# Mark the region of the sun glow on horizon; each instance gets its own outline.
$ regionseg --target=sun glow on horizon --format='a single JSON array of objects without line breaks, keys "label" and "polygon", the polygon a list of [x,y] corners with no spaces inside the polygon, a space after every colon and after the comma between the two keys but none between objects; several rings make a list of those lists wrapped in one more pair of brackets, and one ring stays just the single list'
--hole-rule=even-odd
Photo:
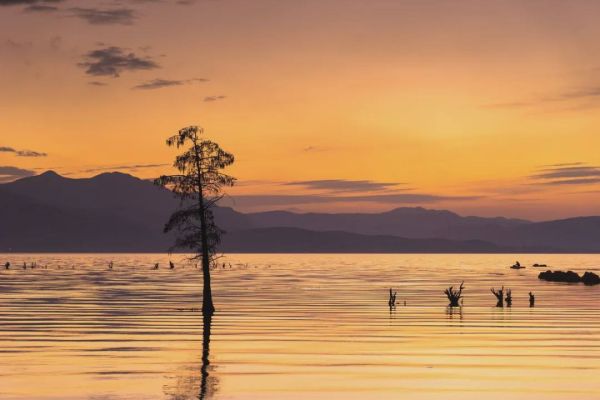
[{"label": "sun glow on horizon", "polygon": [[[381,0],[373,2],[328,0],[324,2],[198,2],[189,5],[139,4],[133,7],[135,19],[94,24],[82,17],[60,18],[60,12],[22,12],[21,7],[0,6],[2,84],[4,95],[0,97],[0,147],[16,151],[0,151],[0,179],[5,181],[50,169],[75,178],[114,168],[147,179],[165,171],[173,153],[164,146],[164,138],[185,125],[202,124],[208,135],[237,156],[230,172],[244,182],[286,183],[313,180],[337,180],[405,183],[402,192],[427,196],[387,202],[375,201],[289,203],[283,207],[304,210],[381,210],[407,205],[446,208],[468,214],[515,216],[534,219],[600,214],[598,156],[600,118],[597,114],[600,58],[595,38],[600,31],[593,16],[597,6],[586,2],[487,2],[485,7],[471,2],[400,3]],[[313,192],[301,186],[265,184],[233,188],[232,195],[308,195]],[[591,169],[571,172],[571,182],[533,178],[543,166],[582,162]],[[19,149],[45,153],[45,157],[17,156]],[[390,194],[388,189],[355,193],[362,196]],[[165,22],[171,17],[179,21],[176,26]]]}]

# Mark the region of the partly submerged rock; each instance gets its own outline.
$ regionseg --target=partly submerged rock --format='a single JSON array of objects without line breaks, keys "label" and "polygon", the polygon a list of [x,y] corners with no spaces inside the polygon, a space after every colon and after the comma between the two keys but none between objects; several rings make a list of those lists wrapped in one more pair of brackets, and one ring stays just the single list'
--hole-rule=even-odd
[{"label": "partly submerged rock", "polygon": [[581,282],[587,285],[593,285],[600,284],[600,276],[592,272],[587,271],[580,277],[576,272],[570,271],[565,272],[561,271],[552,271],[548,270],[544,272],[541,272],[538,276],[539,279],[549,281],[556,282],[577,283]]},{"label": "partly submerged rock", "polygon": [[577,283],[581,282],[581,278],[576,272],[570,271],[565,272],[563,271],[554,271],[548,270],[544,272],[541,272],[538,276],[539,279],[548,281],[557,282]]},{"label": "partly submerged rock", "polygon": [[582,282],[586,285],[593,285],[600,284],[600,276],[592,272],[585,272],[583,276],[581,278],[581,282]]},{"label": "partly submerged rock", "polygon": [[545,264],[540,264],[536,263],[532,265],[534,266],[532,267],[547,267],[547,265]]}]

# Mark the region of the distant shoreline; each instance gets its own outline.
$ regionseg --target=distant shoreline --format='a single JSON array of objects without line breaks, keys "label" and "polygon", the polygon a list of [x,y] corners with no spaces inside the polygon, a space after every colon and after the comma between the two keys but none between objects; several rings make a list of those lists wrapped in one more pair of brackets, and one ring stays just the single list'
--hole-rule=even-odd
[{"label": "distant shoreline", "polygon": [[[256,254],[275,254],[279,255],[288,254],[292,255],[295,254],[336,255],[401,255],[405,254],[424,255],[436,255],[455,254],[473,255],[478,254],[501,255],[525,255],[546,254],[551,255],[555,254],[560,255],[566,255],[570,254],[577,255],[598,255],[600,252],[594,252],[584,251],[580,252],[572,251],[533,251],[521,252],[517,251],[493,252],[462,252],[458,251],[454,252],[416,252],[414,251],[400,252],[327,252],[323,251],[319,252],[302,252],[260,251],[252,252],[246,251],[242,252],[238,251],[229,251],[223,253],[224,256],[231,255]],[[111,254],[170,254],[179,255],[192,254],[187,252],[174,252],[170,253],[167,251],[162,252],[156,251],[63,251],[24,251],[0,251],[0,255],[17,254]]]}]

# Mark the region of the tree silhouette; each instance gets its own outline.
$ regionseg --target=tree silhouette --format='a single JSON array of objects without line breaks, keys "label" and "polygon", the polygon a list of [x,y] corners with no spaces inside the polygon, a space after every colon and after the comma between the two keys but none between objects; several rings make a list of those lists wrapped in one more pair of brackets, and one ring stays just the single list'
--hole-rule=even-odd
[{"label": "tree silhouette", "polygon": [[464,288],[464,282],[461,282],[461,284],[458,290],[455,290],[452,285],[448,288],[444,290],[444,292],[450,302],[449,306],[452,307],[458,307],[460,306],[459,301],[461,300],[462,296],[462,292]]},{"label": "tree silhouette", "polygon": [[176,157],[173,166],[181,173],[176,175],[164,175],[155,180],[156,184],[171,190],[180,198],[180,208],[172,214],[164,228],[164,233],[174,230],[179,232],[173,248],[183,248],[191,250],[197,255],[193,259],[201,259],[203,275],[203,302],[202,311],[204,315],[212,315],[215,310],[212,298],[212,293],[210,279],[210,267],[215,258],[217,247],[220,242],[222,232],[215,223],[212,209],[218,200],[222,198],[222,187],[227,186],[233,186],[236,179],[220,171],[234,162],[234,156],[220,148],[217,143],[203,138],[204,130],[197,126],[189,126],[178,131],[178,133],[168,138],[166,142],[168,146],[174,146],[178,148],[190,145],[184,152]]},{"label": "tree silhouette", "polygon": [[492,293],[493,293],[497,300],[496,308],[497,307],[504,307],[504,286],[502,286],[502,288],[498,290],[496,290],[493,288],[490,289]]}]

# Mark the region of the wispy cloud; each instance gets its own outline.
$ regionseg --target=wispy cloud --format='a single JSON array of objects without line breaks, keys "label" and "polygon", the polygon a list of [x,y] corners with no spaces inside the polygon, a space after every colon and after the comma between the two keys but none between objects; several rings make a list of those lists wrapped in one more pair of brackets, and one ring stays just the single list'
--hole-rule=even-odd
[{"label": "wispy cloud", "polygon": [[334,179],[330,179],[328,180],[314,180],[290,182],[285,183],[284,185],[291,186],[300,186],[307,189],[346,192],[373,191],[389,190],[390,189],[398,190],[398,186],[405,185],[405,183],[389,182],[380,182],[368,180],[356,180]]},{"label": "wispy cloud", "polygon": [[0,6],[24,6],[40,4],[57,3],[63,2],[65,0],[0,0]]},{"label": "wispy cloud", "polygon": [[544,185],[580,185],[595,184],[600,183],[600,177],[596,178],[586,178],[566,179],[556,180],[543,182]]},{"label": "wispy cloud", "polygon": [[302,151],[308,153],[322,152],[331,150],[330,148],[326,147],[317,146],[313,145],[309,145],[302,148]]},{"label": "wispy cloud", "polygon": [[151,90],[175,86],[179,86],[184,84],[184,81],[180,80],[155,79],[135,86],[134,85],[133,89],[142,90]]},{"label": "wispy cloud", "polygon": [[4,183],[13,181],[18,179],[35,175],[35,172],[32,170],[24,169],[12,166],[0,166],[0,183]]},{"label": "wispy cloud", "polygon": [[47,153],[38,152],[36,151],[26,150],[16,151],[16,155],[20,157],[46,157],[47,155]]},{"label": "wispy cloud", "polygon": [[[142,4],[149,3],[164,3],[173,2],[173,0],[129,0],[129,2]],[[180,5],[190,5],[195,3],[197,1],[193,0],[175,0],[174,3]]]},{"label": "wispy cloud", "polygon": [[18,150],[8,146],[0,146],[0,153],[12,153],[17,156],[22,157],[46,157],[47,153],[29,150]]},{"label": "wispy cloud", "polygon": [[59,9],[58,7],[45,4],[34,4],[27,6],[24,10],[24,11],[29,12],[50,13],[56,12],[60,10]]},{"label": "wispy cloud", "polygon": [[566,90],[555,94],[540,96],[526,100],[488,104],[487,107],[492,108],[521,108],[534,107],[555,104],[567,109],[579,109],[593,106],[600,105],[600,86],[596,85],[592,85],[588,87]]},{"label": "wispy cloud", "polygon": [[569,167],[574,166],[585,165],[585,163],[581,162],[572,162],[568,163],[558,163],[554,164],[544,165],[541,167],[542,169],[560,167]]},{"label": "wispy cloud", "polygon": [[170,165],[165,163],[157,163],[153,164],[125,164],[121,165],[109,166],[96,167],[83,170],[79,171],[82,173],[90,173],[111,171],[124,170],[133,171],[141,169],[162,167]]},{"label": "wispy cloud", "polygon": [[93,25],[131,25],[137,17],[135,10],[128,8],[117,8],[109,9],[89,8],[75,7],[69,9],[72,16],[82,19]]},{"label": "wispy cloud", "polygon": [[534,174],[529,177],[541,184],[548,185],[580,185],[600,183],[600,167],[578,162],[576,163],[566,163],[553,165],[541,168]]},{"label": "wispy cloud", "polygon": [[23,11],[29,13],[52,13],[61,10],[55,5],[64,1],[62,0],[0,0],[0,6],[24,6]]},{"label": "wispy cloud", "polygon": [[179,80],[161,79],[157,78],[137,85],[131,88],[137,90],[152,90],[164,88],[168,87],[186,85],[199,82],[207,82],[209,79],[200,78],[196,78],[183,80]]},{"label": "wispy cloud", "polygon": [[578,99],[587,98],[600,98],[600,86],[592,86],[594,87],[584,88],[568,91],[561,93],[556,96],[552,97],[547,97],[542,100],[549,101],[558,101]]},{"label": "wispy cloud", "polygon": [[206,96],[203,101],[206,102],[212,102],[226,99],[226,96],[222,95],[215,95],[211,96]]},{"label": "wispy cloud", "polygon": [[106,76],[119,77],[122,72],[127,71],[151,70],[161,68],[155,61],[148,57],[139,56],[132,52],[127,52],[124,48],[113,46],[90,51],[84,55],[86,60],[78,64],[81,67],[86,69],[86,74],[94,76]]}]

